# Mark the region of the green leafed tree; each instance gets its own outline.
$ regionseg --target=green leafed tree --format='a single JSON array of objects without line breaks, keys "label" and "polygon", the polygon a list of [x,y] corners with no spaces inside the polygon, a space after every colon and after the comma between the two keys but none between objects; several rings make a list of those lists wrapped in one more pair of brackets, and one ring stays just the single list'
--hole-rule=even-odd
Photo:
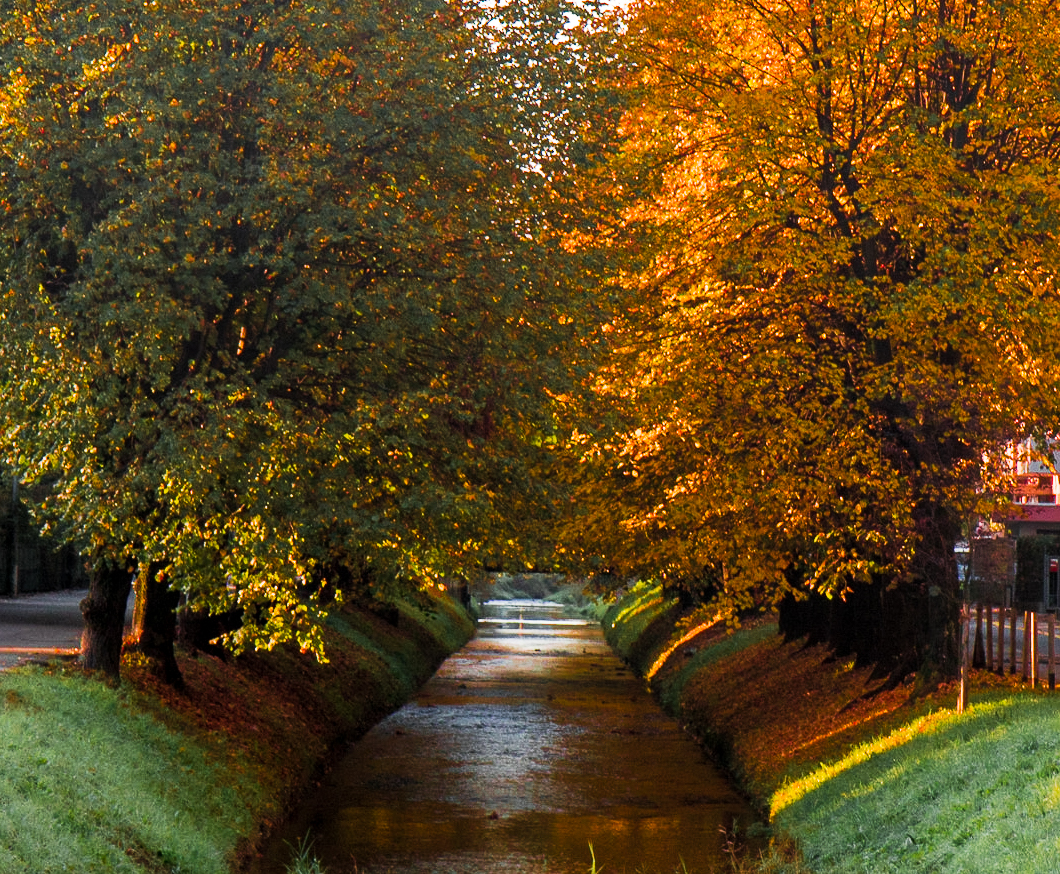
[{"label": "green leafed tree", "polygon": [[572,179],[605,157],[612,107],[595,99],[587,71],[607,54],[597,35],[562,4],[503,5],[419,0],[320,3],[7,0],[0,25],[0,370],[5,454],[24,476],[55,480],[42,519],[85,550],[93,572],[83,653],[88,666],[118,672],[122,610],[136,574],[140,645],[175,678],[172,610],[181,591],[192,606],[243,617],[227,641],[237,649],[293,640],[320,653],[319,611],[342,588],[364,591],[429,584],[447,574],[467,574],[486,557],[519,554],[534,517],[527,506],[547,506],[550,490],[540,475],[549,445],[563,432],[556,399],[568,394],[596,322],[590,250],[578,243],[592,219],[590,205],[576,199]]},{"label": "green leafed tree", "polygon": [[615,329],[615,367],[599,386],[616,424],[585,442],[582,463],[588,541],[606,544],[602,562],[618,572],[659,575],[727,611],[787,602],[784,616],[793,630],[812,630],[899,673],[926,663],[953,667],[959,589],[952,547],[964,524],[1005,493],[1004,451],[1008,441],[1053,432],[1060,421],[1060,299],[1058,293],[1060,198],[1060,95],[1055,88],[1060,39],[1049,2],[958,0],[727,0],[686,3],[648,0],[630,12],[630,42],[640,61],[636,107],[625,118],[630,140],[622,171],[645,193],[627,228],[647,256],[646,266],[623,277],[640,301]]}]

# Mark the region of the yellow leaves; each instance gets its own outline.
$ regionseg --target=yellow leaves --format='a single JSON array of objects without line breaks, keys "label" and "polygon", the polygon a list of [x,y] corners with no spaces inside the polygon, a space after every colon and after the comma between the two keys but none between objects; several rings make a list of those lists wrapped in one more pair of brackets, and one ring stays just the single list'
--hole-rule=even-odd
[{"label": "yellow leaves", "polygon": [[[989,138],[1027,114],[1060,113],[1049,88],[1007,91],[1008,107],[978,95],[975,113],[996,114],[997,125],[971,121],[966,145],[955,147],[951,137],[969,113],[943,104],[933,120],[907,101],[915,82],[929,81],[937,44],[926,21],[918,34],[886,3],[826,4],[811,39],[804,39],[817,6],[800,19],[777,7],[734,2],[704,8],[661,4],[645,7],[631,33],[646,37],[645,102],[628,115],[629,160],[658,182],[627,215],[631,225],[645,221],[653,230],[654,260],[635,280],[651,305],[635,315],[646,343],[601,379],[601,391],[637,421],[692,424],[700,457],[674,452],[667,425],[626,429],[611,452],[637,461],[627,494],[609,495],[629,531],[667,525],[725,551],[722,507],[749,508],[738,524],[811,539],[828,589],[907,562],[915,545],[909,507],[933,494],[968,494],[977,476],[961,457],[911,461],[885,435],[908,429],[930,457],[950,440],[967,443],[972,457],[1006,428],[1060,413],[1054,400],[1039,404],[1045,384],[1059,385],[1054,346],[1060,327],[1053,291],[1057,269],[1054,219],[1035,227],[1038,202],[1056,214],[1056,192],[1041,200],[1045,178],[1057,175],[1045,152],[1025,152],[1003,173],[968,169],[1004,147]],[[983,45],[1005,44],[1026,51],[1000,21]],[[991,56],[992,73],[1026,83],[1027,73]],[[1017,136],[1022,148],[1041,135],[1030,126]],[[697,308],[693,298],[707,288],[710,304]],[[963,34],[960,43],[973,51],[979,43]]]},{"label": "yellow leaves", "polygon": [[[492,115],[525,123],[507,106],[484,106],[481,119],[437,123],[462,110],[461,99],[489,103],[489,88],[459,94],[465,72],[447,39],[408,21],[385,36],[391,44],[417,47],[425,58],[367,70],[363,92],[308,70],[298,62],[311,56],[341,73],[378,59],[358,52],[359,22],[336,18],[334,40],[277,6],[275,32],[299,47],[266,69],[258,36],[247,42],[245,55],[205,51],[219,39],[239,40],[212,11],[201,20],[180,3],[160,3],[137,44],[108,46],[119,25],[94,25],[54,78],[69,90],[47,96],[47,108],[76,105],[77,119],[43,116],[52,137],[25,166],[51,160],[48,177],[25,174],[26,224],[46,229],[26,247],[41,252],[33,282],[68,308],[38,318],[66,326],[34,364],[50,390],[24,393],[48,400],[66,468],[81,478],[63,506],[87,526],[106,508],[119,516],[139,501],[156,502],[157,515],[107,529],[114,540],[135,533],[143,548],[169,557],[180,582],[226,592],[228,583],[304,615],[282,592],[303,587],[321,536],[362,550],[386,572],[408,570],[424,578],[442,568],[470,564],[492,538],[510,555],[520,519],[504,496],[522,496],[530,467],[517,451],[559,441],[554,405],[538,387],[570,388],[558,362],[544,377],[538,359],[575,337],[564,357],[576,356],[580,310],[556,304],[581,278],[571,257],[557,261],[536,221],[564,226],[578,217],[569,205],[553,207],[523,188],[507,136],[496,138]],[[425,382],[439,372],[472,397],[462,407]],[[74,399],[56,377],[78,359],[87,370]],[[486,394],[498,400],[495,421],[471,422]],[[69,253],[48,222],[72,214]],[[55,33],[81,24],[73,15],[51,21]],[[273,646],[280,632],[262,628],[260,640]],[[56,178],[59,159],[77,179]],[[488,439],[463,434],[480,424]],[[43,63],[45,50],[19,63]],[[170,159],[185,148],[187,164]],[[52,439],[38,426],[38,444]]]},{"label": "yellow leaves", "polygon": [[109,47],[100,59],[83,64],[83,76],[86,83],[92,83],[102,79],[116,70],[121,60],[126,53],[132,50],[132,42],[121,44],[114,44]]}]

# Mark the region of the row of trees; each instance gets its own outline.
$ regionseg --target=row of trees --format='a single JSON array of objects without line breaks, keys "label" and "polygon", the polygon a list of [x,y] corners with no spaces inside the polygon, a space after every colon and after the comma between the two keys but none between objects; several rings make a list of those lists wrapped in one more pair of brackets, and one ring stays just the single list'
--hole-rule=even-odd
[{"label": "row of trees", "polygon": [[318,609],[338,591],[372,594],[494,564],[566,561],[613,581],[652,575],[725,613],[784,605],[787,628],[815,631],[900,673],[926,662],[951,665],[959,594],[952,544],[969,518],[990,511],[1003,491],[1007,441],[1046,435],[1060,419],[1058,266],[1060,99],[1054,84],[1060,49],[1049,0],[784,0],[638,1],[616,21],[585,3],[346,0],[342,3],[6,0],[0,31],[0,371],[4,458],[25,477],[54,481],[42,520],[86,551],[94,581],[86,607],[88,664],[117,671],[121,609],[136,574],[142,647],[174,673],[171,624],[176,593],[207,612],[241,611],[242,625],[227,637],[236,649],[293,639],[319,652]]},{"label": "row of trees", "polygon": [[7,0],[0,23],[0,394],[4,460],[24,478],[52,482],[40,519],[60,537],[81,544],[92,572],[83,650],[88,667],[119,672],[124,606],[136,578],[139,646],[177,683],[173,610],[181,593],[190,609],[242,616],[226,642],[237,650],[293,640],[322,656],[319,615],[337,593],[370,596],[468,573],[485,562],[532,561],[550,498],[543,460],[566,426],[564,408],[578,385],[603,308],[593,286],[601,272],[584,240],[599,207],[573,185],[605,159],[615,109],[594,73],[607,53],[606,30],[591,29],[584,4],[349,0],[343,2]]},{"label": "row of trees", "polygon": [[587,437],[580,456],[586,549],[604,543],[608,566],[620,576],[654,574],[728,611],[784,604],[783,618],[792,631],[813,631],[900,674],[927,662],[952,668],[959,594],[953,544],[970,518],[990,513],[1004,491],[1005,446],[1013,439],[1044,436],[1060,422],[1060,190],[1060,95],[1055,86],[1060,47],[1053,3],[1036,0],[715,0],[689,3],[643,0],[630,19],[630,38],[639,59],[638,100],[626,118],[625,170],[652,192],[628,213],[628,226],[650,253],[643,267],[626,276],[637,302],[614,330],[616,354],[599,387],[615,426]]}]

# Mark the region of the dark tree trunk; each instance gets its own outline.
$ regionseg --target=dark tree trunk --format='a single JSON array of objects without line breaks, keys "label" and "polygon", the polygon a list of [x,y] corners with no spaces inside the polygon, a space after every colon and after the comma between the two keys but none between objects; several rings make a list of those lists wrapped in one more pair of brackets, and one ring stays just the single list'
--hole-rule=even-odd
[{"label": "dark tree trunk", "polygon": [[943,677],[956,677],[959,667],[960,614],[962,597],[958,576],[954,546],[960,531],[960,524],[951,512],[939,507],[932,507],[926,512],[921,512],[919,528],[922,538],[917,554],[917,576],[927,603],[927,623],[922,662],[937,671]]},{"label": "dark tree trunk", "polygon": [[455,586],[457,599],[462,606],[467,610],[471,610],[472,602],[470,588],[466,580],[460,580]]},{"label": "dark tree trunk", "polygon": [[854,656],[859,665],[874,665],[878,674],[889,675],[897,680],[921,667],[924,659],[929,606],[922,587],[912,581],[891,587],[881,578],[871,582],[858,584],[843,598],[828,599],[815,593],[797,601],[793,598],[786,599],[780,606],[780,631],[790,640],[807,637],[809,643],[825,643],[837,657]]},{"label": "dark tree trunk", "polygon": [[126,608],[131,587],[131,575],[128,569],[106,565],[93,571],[90,578],[89,593],[80,605],[85,624],[81,644],[81,661],[88,670],[98,671],[115,680],[120,679],[120,666]]},{"label": "dark tree trunk", "polygon": [[778,617],[779,631],[790,641],[805,637],[810,645],[829,641],[830,627],[830,607],[828,602],[820,596],[809,594],[803,597],[787,596],[781,604]]},{"label": "dark tree trunk", "polygon": [[184,606],[178,613],[178,640],[185,649],[202,651],[218,657],[225,657],[227,650],[216,640],[223,635],[237,630],[241,624],[242,611],[238,608],[215,615],[208,612]]},{"label": "dark tree trunk", "polygon": [[183,678],[176,660],[174,647],[177,633],[177,616],[176,611],[179,601],[179,592],[171,590],[165,577],[160,577],[152,568],[141,570],[136,583],[136,604],[133,627],[133,639],[136,650],[146,656],[156,674],[168,684],[179,688],[183,686]]},{"label": "dark tree trunk", "polygon": [[921,539],[911,579],[893,585],[881,578],[855,586],[845,599],[828,599],[815,594],[799,600],[788,598],[780,607],[779,628],[789,640],[808,636],[810,643],[823,642],[829,645],[837,656],[855,655],[859,663],[876,665],[878,672],[889,675],[896,681],[912,672],[926,670],[941,678],[956,676],[958,661],[960,594],[953,546],[960,528],[944,509],[921,513]]}]

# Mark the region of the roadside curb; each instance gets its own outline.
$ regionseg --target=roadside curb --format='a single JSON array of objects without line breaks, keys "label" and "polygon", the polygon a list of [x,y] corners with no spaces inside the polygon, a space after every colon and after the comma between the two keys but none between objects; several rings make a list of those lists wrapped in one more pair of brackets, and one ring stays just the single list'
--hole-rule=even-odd
[{"label": "roadside curb", "polygon": [[80,648],[72,647],[28,647],[0,646],[0,654],[31,655],[50,655],[75,656],[80,654]]}]

